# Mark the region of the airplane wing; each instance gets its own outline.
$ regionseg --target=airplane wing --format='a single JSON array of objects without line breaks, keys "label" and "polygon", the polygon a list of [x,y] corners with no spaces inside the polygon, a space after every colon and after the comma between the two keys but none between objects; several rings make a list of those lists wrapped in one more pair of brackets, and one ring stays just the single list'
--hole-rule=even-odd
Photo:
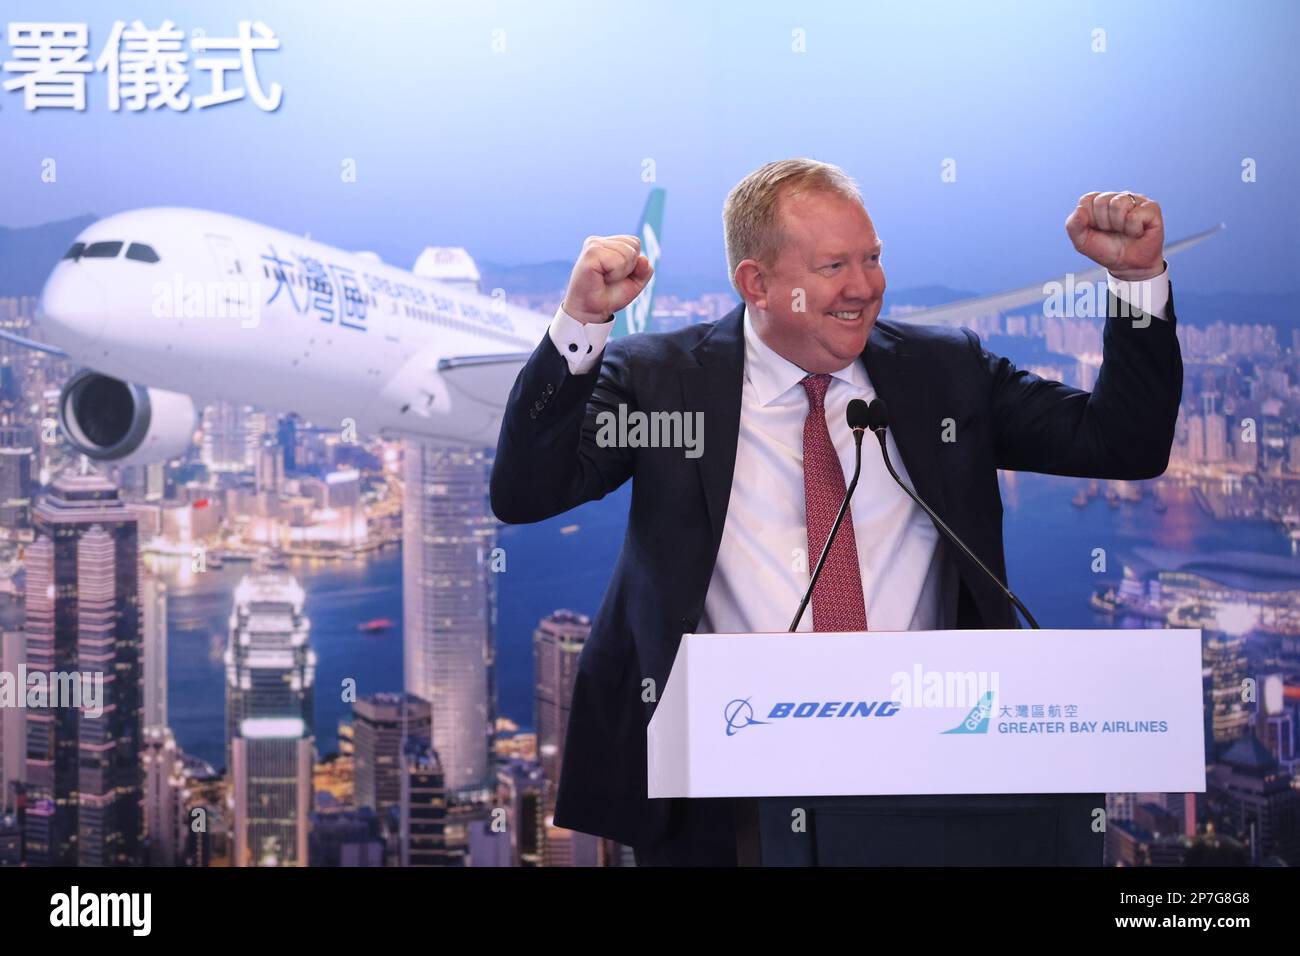
[{"label": "airplane wing", "polygon": [[[887,317],[913,323],[957,325],[978,317],[1041,303],[1046,295],[1043,288],[1046,283],[1038,283],[985,296],[965,299],[955,302],[928,308],[893,313]],[[1166,245],[1164,253],[1167,258],[1208,239],[1227,226],[1221,223],[1212,228]],[[1107,270],[1099,266],[1073,274],[1074,287],[1104,280]],[[1067,278],[1063,275],[1053,281],[1065,282]]]},{"label": "airplane wing", "polygon": [[428,421],[436,412],[454,415],[462,441],[479,439],[494,444],[504,407],[515,380],[531,353],[508,353],[446,357],[437,355],[434,348],[415,353],[384,386],[382,400],[397,404],[403,414],[409,413],[411,424],[390,426],[391,432],[415,435],[425,440],[429,439]]},{"label": "airplane wing", "polygon": [[503,408],[519,372],[532,352],[442,358],[437,363],[438,370],[450,389],[473,401],[488,405],[494,408]]},{"label": "airplane wing", "polygon": [[[448,389],[481,406],[495,410],[503,408],[518,373],[532,353],[515,353],[445,357],[437,360],[436,367]],[[904,321],[932,324],[960,324],[980,316],[1043,302],[1045,283],[1041,282],[994,294],[966,299],[935,307],[891,314],[890,318],[900,318]],[[1164,253],[1166,258],[1206,241],[1226,226],[1221,224],[1166,245]],[[1106,269],[1099,266],[1074,274],[1074,286],[1104,280]],[[432,393],[420,387],[418,393],[426,396],[425,405],[432,399]],[[422,365],[418,358],[412,365]]]},{"label": "airplane wing", "polygon": [[54,346],[30,339],[0,328],[0,339],[37,351],[63,358],[69,357],[65,351]]}]

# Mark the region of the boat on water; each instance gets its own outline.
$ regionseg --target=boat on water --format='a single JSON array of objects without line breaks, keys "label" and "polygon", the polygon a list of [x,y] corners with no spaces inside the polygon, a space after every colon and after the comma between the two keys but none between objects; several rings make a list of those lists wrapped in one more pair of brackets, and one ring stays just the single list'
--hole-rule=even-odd
[{"label": "boat on water", "polygon": [[255,555],[250,552],[237,550],[229,548],[224,549],[209,551],[209,559],[214,555],[222,561],[227,562],[250,562],[254,560]]},{"label": "boat on water", "polygon": [[394,623],[391,619],[385,618],[375,618],[358,624],[358,631],[369,634],[383,632],[393,627]]},{"label": "boat on water", "polygon": [[260,549],[254,562],[255,568],[259,570],[286,570],[289,566],[288,561],[284,553],[267,548]]}]

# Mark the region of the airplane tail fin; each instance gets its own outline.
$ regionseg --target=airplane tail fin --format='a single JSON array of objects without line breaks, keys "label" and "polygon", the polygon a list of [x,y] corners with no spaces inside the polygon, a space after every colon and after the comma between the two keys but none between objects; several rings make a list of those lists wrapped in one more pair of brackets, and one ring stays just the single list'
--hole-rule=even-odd
[{"label": "airplane tail fin", "polygon": [[638,297],[625,308],[616,313],[611,337],[645,331],[648,327],[652,307],[654,287],[658,277],[657,271],[661,248],[662,224],[666,192],[661,188],[651,189],[646,202],[638,231],[643,253],[656,271]]},{"label": "airplane tail fin", "polygon": [[969,734],[986,733],[988,726],[992,708],[993,693],[990,691],[983,694],[980,699],[964,720],[958,726],[943,732],[945,734]]}]

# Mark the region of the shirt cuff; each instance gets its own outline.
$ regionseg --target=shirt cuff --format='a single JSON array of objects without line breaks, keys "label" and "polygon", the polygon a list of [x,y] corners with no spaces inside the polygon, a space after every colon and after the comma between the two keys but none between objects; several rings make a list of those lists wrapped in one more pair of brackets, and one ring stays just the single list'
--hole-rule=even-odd
[{"label": "shirt cuff", "polygon": [[571,374],[579,375],[587,373],[598,364],[605,344],[613,328],[613,317],[602,323],[582,323],[568,315],[561,306],[557,310],[548,331],[549,337],[567,362]]},{"label": "shirt cuff", "polygon": [[1108,288],[1112,294],[1145,313],[1164,320],[1168,319],[1167,308],[1170,292],[1168,269],[1166,260],[1162,273],[1147,280],[1128,281],[1118,279],[1107,271]]}]

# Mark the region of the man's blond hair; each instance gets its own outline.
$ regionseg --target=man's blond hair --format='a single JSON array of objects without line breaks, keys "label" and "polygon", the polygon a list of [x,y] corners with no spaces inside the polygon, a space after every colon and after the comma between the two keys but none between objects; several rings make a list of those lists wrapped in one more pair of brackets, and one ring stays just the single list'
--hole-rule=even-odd
[{"label": "man's blond hair", "polygon": [[863,204],[861,193],[855,181],[837,166],[805,158],[796,158],[769,163],[749,174],[732,189],[723,206],[724,234],[729,270],[734,286],[736,267],[744,259],[753,259],[767,265],[774,263],[784,240],[781,229],[780,204],[782,197],[819,191],[832,192]]}]

